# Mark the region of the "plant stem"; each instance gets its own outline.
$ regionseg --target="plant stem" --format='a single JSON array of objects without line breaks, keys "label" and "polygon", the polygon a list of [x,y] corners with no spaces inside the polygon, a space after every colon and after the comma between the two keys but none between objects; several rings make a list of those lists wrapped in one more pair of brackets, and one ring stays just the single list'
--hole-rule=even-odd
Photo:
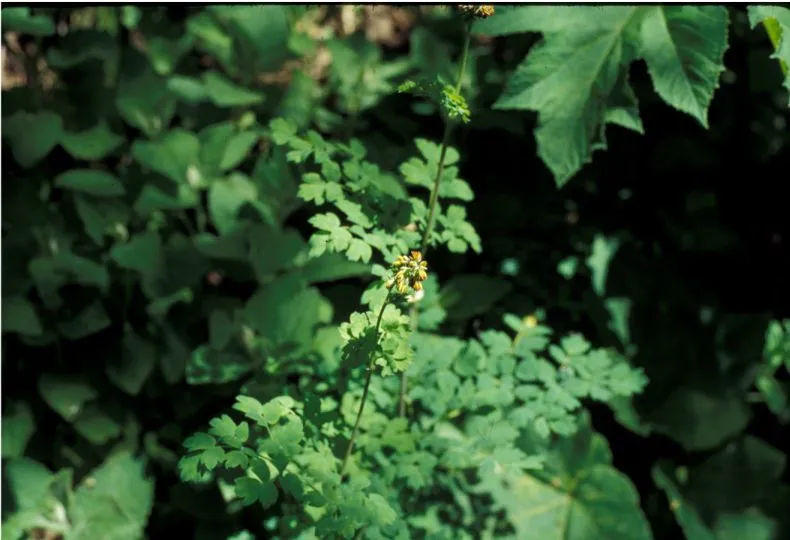
[{"label": "plant stem", "polygon": [[[343,477],[351,454],[354,446],[355,440],[358,434],[361,418],[366,403],[373,374],[373,361],[374,357],[372,353],[367,369],[367,373],[363,393],[350,440],[343,459],[340,472],[341,478]],[[375,342],[378,342],[378,337],[384,311],[389,301],[391,293],[391,288],[385,298],[377,317],[374,335]]]},{"label": "plant stem", "polygon": [[472,35],[469,24],[465,28],[465,38],[458,72],[455,87],[456,92],[460,92],[461,87],[466,68],[471,42]]},{"label": "plant stem", "polygon": [[[452,121],[446,120],[441,146],[437,171],[431,191],[426,226],[421,240],[420,251],[424,258],[428,249],[430,236],[434,223],[439,190],[444,169],[447,150],[454,125]],[[462,85],[468,59],[472,35],[468,23],[465,28],[465,35],[462,53],[455,83],[455,90],[459,93]],[[398,413],[401,417],[405,416],[405,402],[408,386],[408,382],[405,370],[401,375],[399,395]],[[416,302],[410,309],[411,326],[413,331],[417,328],[418,309]]]}]

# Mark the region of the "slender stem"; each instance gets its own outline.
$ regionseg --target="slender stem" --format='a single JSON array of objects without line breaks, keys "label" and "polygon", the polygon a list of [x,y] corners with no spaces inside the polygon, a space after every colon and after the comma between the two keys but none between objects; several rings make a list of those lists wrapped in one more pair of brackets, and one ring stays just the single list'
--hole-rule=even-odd
[{"label": "slender stem", "polygon": [[[363,393],[350,440],[344,456],[340,471],[341,477],[344,475],[348,462],[354,446],[355,440],[358,434],[360,422],[367,399],[372,378],[373,372],[373,361],[374,357],[372,353],[367,369],[367,373]],[[379,311],[375,327],[374,338],[377,342],[384,311],[389,301],[391,293],[390,289]]]},{"label": "slender stem", "polygon": [[444,169],[444,165],[449,141],[453,128],[453,124],[448,121],[445,125],[443,138],[441,146],[437,170],[432,187],[429,202],[428,215],[426,224],[421,241],[420,250],[424,258],[429,246],[429,238],[433,228],[435,217],[435,212],[438,200],[438,194],[442,176]]},{"label": "slender stem", "polygon": [[472,34],[468,25],[465,27],[465,38],[458,72],[455,86],[455,90],[460,93],[460,91],[464,76],[470,48]]},{"label": "slender stem", "polygon": [[[434,223],[439,190],[444,169],[446,155],[448,146],[454,125],[452,121],[446,121],[440,151],[436,174],[430,195],[427,222],[421,241],[420,250],[424,258],[429,246],[429,242]],[[464,77],[470,49],[472,33],[467,23],[461,58],[455,84],[456,91],[460,92]],[[408,386],[408,380],[405,370],[401,375],[398,410],[399,417],[405,416],[405,403]],[[415,303],[410,310],[410,314],[412,330],[416,330],[417,325],[418,309]]]}]

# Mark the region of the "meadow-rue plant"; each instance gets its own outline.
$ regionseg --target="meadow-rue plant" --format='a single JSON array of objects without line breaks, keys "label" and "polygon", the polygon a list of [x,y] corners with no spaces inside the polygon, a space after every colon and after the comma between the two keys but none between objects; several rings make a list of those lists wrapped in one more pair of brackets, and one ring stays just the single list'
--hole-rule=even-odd
[{"label": "meadow-rue plant", "polygon": [[[3,7],[3,398],[3,539],[122,540],[179,534],[198,539],[520,540],[698,538],[788,538],[786,452],[780,450],[790,417],[790,328],[782,301],[782,181],[787,147],[790,11],[778,6],[267,5]],[[720,181],[734,162],[746,163],[760,182],[748,190]]]}]

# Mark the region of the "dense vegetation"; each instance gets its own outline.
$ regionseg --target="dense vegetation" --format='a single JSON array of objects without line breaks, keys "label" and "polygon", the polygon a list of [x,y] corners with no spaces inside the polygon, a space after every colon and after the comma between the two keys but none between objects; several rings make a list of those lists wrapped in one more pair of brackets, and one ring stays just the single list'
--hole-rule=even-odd
[{"label": "dense vegetation", "polygon": [[790,164],[790,9],[770,6],[518,6],[344,6],[172,6],[162,7],[3,7],[2,182],[2,379],[3,538],[119,539],[186,537],[237,540],[257,538],[604,539],[777,540],[790,537],[790,481],[786,448],[790,447],[790,228],[783,190]]}]

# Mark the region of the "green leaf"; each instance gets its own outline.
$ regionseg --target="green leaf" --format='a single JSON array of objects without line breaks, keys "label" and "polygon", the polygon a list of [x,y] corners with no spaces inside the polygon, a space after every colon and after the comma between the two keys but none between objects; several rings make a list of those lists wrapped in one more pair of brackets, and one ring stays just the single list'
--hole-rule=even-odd
[{"label": "green leaf", "polygon": [[559,31],[548,27],[543,41],[533,48],[526,59],[511,76],[503,93],[494,105],[494,109],[529,109],[539,113],[539,126],[535,132],[539,155],[553,173],[558,185],[562,185],[590,159],[594,143],[598,138],[607,108],[607,99],[620,78],[621,64],[630,61],[626,36],[637,19],[638,7],[577,7],[567,13],[573,18]]},{"label": "green leaf", "polygon": [[55,185],[59,187],[92,195],[98,197],[115,197],[123,195],[125,191],[123,184],[116,177],[109,173],[103,171],[90,169],[73,169],[60,174],[55,180]]},{"label": "green leaf", "polygon": [[720,74],[724,71],[723,58],[727,45],[728,12],[725,6],[668,6],[646,7],[640,33],[640,54],[645,60],[656,91],[666,103],[696,118],[704,127],[708,127],[707,112],[719,79]]},{"label": "green leaf", "polygon": [[102,445],[118,437],[121,433],[121,425],[95,403],[89,403],[74,422],[74,429],[94,445]]},{"label": "green leaf", "polygon": [[293,267],[296,263],[297,257],[304,251],[306,245],[300,234],[292,229],[282,231],[269,227],[259,225],[249,230],[249,258],[256,276],[261,284],[282,270]]},{"label": "green leaf", "polygon": [[212,10],[228,22],[245,50],[249,50],[247,58],[250,58],[256,72],[264,72],[276,70],[289,55],[289,32],[290,26],[288,18],[287,7],[283,5],[269,4],[271,5],[256,5],[212,6]]},{"label": "green leaf", "polygon": [[360,261],[365,263],[369,262],[372,256],[372,248],[365,242],[359,239],[353,238],[350,243],[346,255],[352,261]]},{"label": "green leaf", "polygon": [[131,210],[120,199],[102,199],[80,194],[76,194],[74,198],[75,208],[88,236],[98,245],[103,245],[105,235],[125,235],[130,218]]},{"label": "green leaf", "polygon": [[145,477],[143,462],[132,457],[129,453],[124,452],[111,456],[82,482],[75,492],[69,515],[72,526],[63,540],[120,540],[143,537],[143,532],[153,505],[154,486],[153,481]]},{"label": "green leaf", "polygon": [[722,388],[718,390],[705,392],[681,386],[667,396],[663,404],[646,417],[653,425],[656,431],[666,434],[680,443],[689,451],[699,451],[714,448],[733,435],[743,430],[750,421],[751,415],[748,405],[737,395]]},{"label": "green leaf", "polygon": [[652,468],[652,475],[657,486],[665,492],[670,502],[670,507],[687,538],[691,540],[715,540],[715,536],[711,532],[693,507],[688,504],[683,498],[680,492],[660,466],[657,465]]},{"label": "green leaf", "polygon": [[491,37],[530,32],[542,32],[549,33],[556,32],[575,22],[573,10],[577,10],[577,6],[552,6],[549,10],[544,6],[515,6],[497,5],[493,16],[475,21],[472,27],[473,32]]},{"label": "green leaf", "polygon": [[2,311],[3,315],[2,332],[11,332],[31,336],[37,336],[43,334],[43,328],[33,305],[25,298],[21,296],[2,297]]},{"label": "green leaf", "polygon": [[35,432],[35,423],[32,411],[27,403],[23,402],[11,403],[11,407],[6,408],[2,420],[2,460],[21,457],[24,453],[26,447],[29,440]]},{"label": "green leaf", "polygon": [[550,455],[544,470],[514,480],[511,489],[494,492],[494,498],[505,510],[519,538],[539,538],[547,540],[575,538],[597,538],[611,540],[635,540],[652,538],[649,525],[639,506],[638,493],[626,476],[616,470],[611,463],[611,454],[605,439],[587,428],[571,438],[560,439]]},{"label": "green leaf", "polygon": [[619,240],[615,238],[608,238],[598,233],[594,239],[591,252],[586,261],[587,268],[591,269],[593,290],[600,296],[604,296],[609,264],[614,256],[619,246]]},{"label": "green leaf", "polygon": [[174,75],[167,80],[167,87],[170,92],[191,105],[195,105],[207,100],[208,96],[204,85],[202,81],[193,77],[178,75]]},{"label": "green leaf", "polygon": [[442,287],[440,295],[442,305],[446,311],[448,320],[464,320],[487,312],[500,300],[506,296],[512,287],[507,281],[482,274],[455,275]]},{"label": "green leaf", "polygon": [[772,58],[777,59],[784,74],[784,81],[783,85],[790,93],[790,10],[784,7],[774,6],[755,5],[746,7],[751,27],[755,28],[757,24],[762,23],[775,49]]},{"label": "green leaf", "polygon": [[191,385],[208,384],[222,384],[236,380],[250,371],[255,365],[249,356],[229,351],[217,351],[205,345],[201,345],[191,353],[186,366],[186,382]]},{"label": "green leaf", "polygon": [[78,159],[89,161],[99,160],[107,156],[121,145],[125,139],[111,131],[106,123],[103,119],[94,127],[78,133],[65,132],[62,136],[60,143],[66,151],[74,157]]},{"label": "green leaf", "polygon": [[242,477],[237,479],[234,485],[236,493],[247,506],[259,501],[264,508],[270,508],[278,499],[278,490],[272,482],[262,482],[257,479],[249,477]]},{"label": "green leaf", "polygon": [[302,350],[310,346],[313,329],[320,321],[321,297],[315,288],[305,288],[298,277],[289,275],[275,280],[267,287],[259,290],[247,301],[244,311],[247,323],[263,337],[275,346],[283,346],[288,345]]},{"label": "green leaf", "polygon": [[138,395],[153,369],[157,359],[157,349],[152,343],[133,332],[126,332],[123,338],[122,347],[122,353],[109,360],[107,364],[106,371],[109,378],[118,388],[131,395]]},{"label": "green leaf", "polygon": [[258,195],[255,185],[245,174],[234,172],[226,178],[214,182],[209,190],[208,206],[212,224],[222,234],[229,234],[241,226],[241,221],[238,215],[240,210],[245,204],[257,201]]},{"label": "green leaf", "polygon": [[133,144],[131,151],[134,158],[142,165],[180,184],[185,183],[194,187],[200,186],[203,181],[200,168],[200,142],[194,133],[181,129],[173,129],[155,141],[136,140]]},{"label": "green leaf", "polygon": [[55,25],[51,18],[45,15],[31,15],[29,7],[8,7],[2,9],[2,18],[3,32],[20,32],[18,33],[39,36],[50,36],[55,34]]},{"label": "green leaf", "polygon": [[198,432],[186,438],[183,444],[190,451],[194,451],[205,450],[216,446],[216,440],[210,435],[206,433]]},{"label": "green leaf", "polygon": [[128,124],[141,130],[149,137],[154,137],[166,129],[175,111],[176,99],[168,91],[166,79],[155,73],[149,65],[144,71],[123,76],[118,86],[116,97],[116,105],[121,116]]},{"label": "green leaf", "polygon": [[258,141],[260,137],[259,133],[252,131],[244,131],[233,135],[228,141],[220,163],[220,170],[225,171],[237,167],[248,155],[250,151]]},{"label": "green leaf", "polygon": [[203,74],[204,88],[209,99],[218,107],[245,107],[257,104],[263,102],[263,95],[259,93],[237,85],[216,71],[208,71]]},{"label": "green leaf", "polygon": [[[29,113],[22,111],[18,111],[13,115],[3,121],[3,127],[2,136],[10,140],[11,150],[14,158],[23,168],[28,169],[47,156],[52,149],[61,142],[64,134],[62,119],[58,114],[50,111],[43,110],[35,113]],[[8,10],[3,10],[4,14]]]},{"label": "green leaf", "polygon": [[121,243],[114,245],[110,252],[110,258],[116,262],[120,267],[138,272],[144,275],[157,271],[160,263],[160,259],[163,255],[163,250],[161,240],[158,233],[152,231],[135,235],[126,243]]},{"label": "green leaf", "polygon": [[189,34],[184,34],[178,39],[171,40],[158,36],[153,36],[148,39],[146,51],[155,72],[160,75],[168,75],[172,73],[182,56],[188,52],[192,45],[193,40],[193,36]]},{"label": "green leaf", "polygon": [[57,324],[57,328],[60,334],[71,340],[77,340],[101,331],[110,326],[111,322],[101,302],[97,300],[70,317],[70,318]]},{"label": "green leaf", "polygon": [[99,396],[97,391],[81,378],[61,376],[50,374],[43,374],[38,381],[38,389],[44,401],[67,421],[73,421],[78,417],[84,405]]}]

